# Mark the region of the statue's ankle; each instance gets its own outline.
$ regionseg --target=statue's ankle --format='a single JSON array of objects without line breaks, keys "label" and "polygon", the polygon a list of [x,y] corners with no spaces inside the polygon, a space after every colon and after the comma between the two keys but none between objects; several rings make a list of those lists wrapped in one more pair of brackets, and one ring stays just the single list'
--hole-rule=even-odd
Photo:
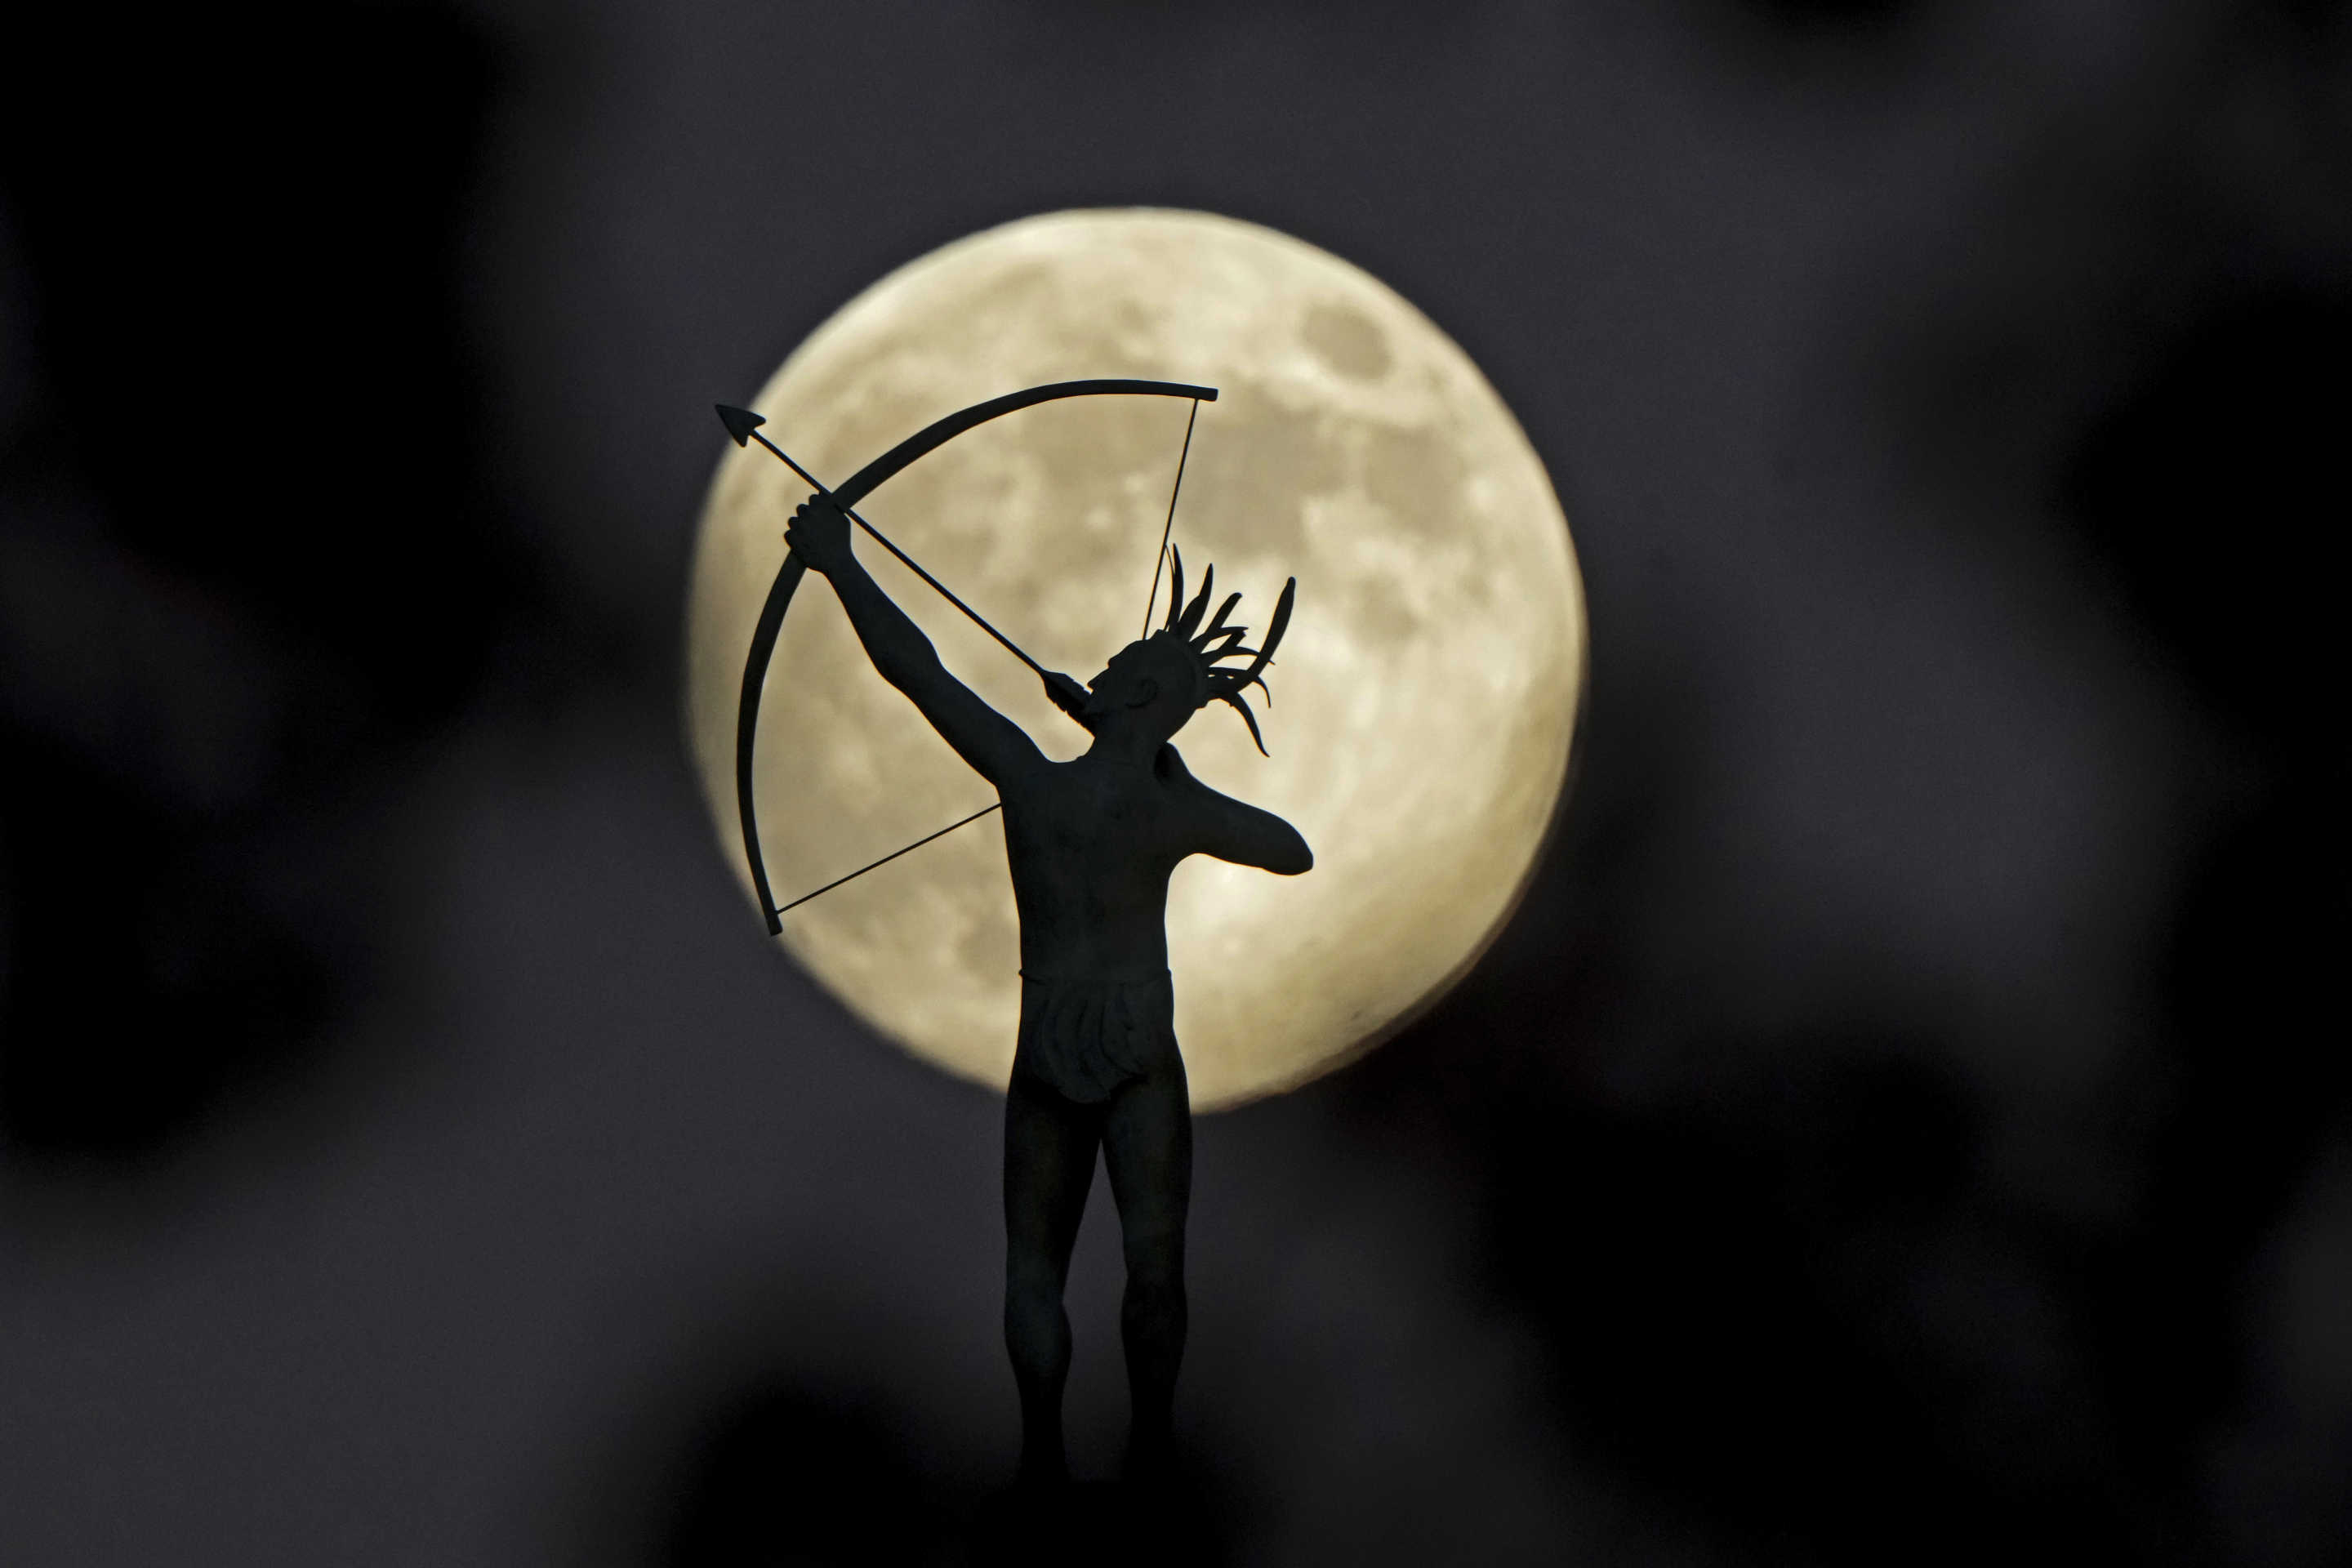
[{"label": "statue's ankle", "polygon": [[1129,1481],[1155,1482],[1168,1479],[1173,1472],[1175,1461],[1172,1436],[1166,1427],[1140,1426],[1130,1430],[1121,1467],[1121,1477]]},{"label": "statue's ankle", "polygon": [[1036,1489],[1066,1486],[1070,1479],[1065,1453],[1055,1447],[1050,1450],[1024,1448],[1016,1472],[1015,1485],[1024,1489]]}]

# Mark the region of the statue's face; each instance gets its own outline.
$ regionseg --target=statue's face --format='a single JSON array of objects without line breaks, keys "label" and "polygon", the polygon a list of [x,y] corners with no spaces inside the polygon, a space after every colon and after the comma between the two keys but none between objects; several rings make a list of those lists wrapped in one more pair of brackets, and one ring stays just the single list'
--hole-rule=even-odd
[{"label": "statue's face", "polygon": [[1141,645],[1136,644],[1123,649],[1112,658],[1105,668],[1087,683],[1090,695],[1084,710],[1087,715],[1098,717],[1118,710],[1146,704],[1157,694],[1155,689],[1147,689],[1147,685],[1157,688],[1141,655]]},{"label": "statue's face", "polygon": [[1112,715],[1130,711],[1160,720],[1171,735],[1191,714],[1183,697],[1192,678],[1190,668],[1177,666],[1182,654],[1140,640],[1123,648],[1088,685],[1089,697],[1080,713],[1090,728]]}]

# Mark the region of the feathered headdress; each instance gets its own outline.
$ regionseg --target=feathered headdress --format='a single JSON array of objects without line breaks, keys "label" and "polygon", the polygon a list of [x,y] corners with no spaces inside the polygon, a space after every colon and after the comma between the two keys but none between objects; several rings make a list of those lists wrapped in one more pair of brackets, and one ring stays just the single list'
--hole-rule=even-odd
[{"label": "feathered headdress", "polygon": [[[1253,683],[1265,692],[1270,706],[1272,694],[1261,677],[1286,630],[1295,598],[1296,577],[1287,580],[1259,649],[1241,646],[1247,628],[1227,622],[1242,595],[1237,591],[1225,599],[1205,628],[1202,624],[1213,587],[1213,563],[1205,570],[1197,596],[1186,605],[1181,554],[1171,546],[1171,595],[1165,623],[1153,639],[1166,639],[1187,653],[1198,673],[1193,707],[1203,707],[1214,700],[1229,703],[1242,715],[1261,754],[1267,754],[1255,716],[1242,694]],[[1244,668],[1218,668],[1218,660],[1246,658],[1252,661]]]}]

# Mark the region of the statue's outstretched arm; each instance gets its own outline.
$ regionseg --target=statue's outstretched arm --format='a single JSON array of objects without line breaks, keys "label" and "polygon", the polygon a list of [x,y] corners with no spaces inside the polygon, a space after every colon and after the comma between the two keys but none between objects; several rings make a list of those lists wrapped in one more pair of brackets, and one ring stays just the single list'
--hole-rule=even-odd
[{"label": "statue's outstretched arm", "polygon": [[827,500],[813,497],[796,511],[786,537],[793,550],[829,581],[877,672],[908,698],[965,762],[993,784],[1043,761],[1043,755],[1024,731],[987,704],[945,668],[929,639],[880,588],[854,556],[846,517]]}]

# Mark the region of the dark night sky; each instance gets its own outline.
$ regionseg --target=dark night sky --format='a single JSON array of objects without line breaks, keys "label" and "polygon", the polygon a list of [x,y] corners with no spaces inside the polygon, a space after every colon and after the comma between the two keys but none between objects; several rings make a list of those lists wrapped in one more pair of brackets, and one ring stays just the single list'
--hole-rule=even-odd
[{"label": "dark night sky", "polygon": [[[1307,1091],[1202,1123],[1181,1426],[1214,1550],[1232,1562],[1684,1564],[2084,1562],[2323,1565],[2352,1547],[2352,1095],[2338,1005],[2347,929],[2343,610],[2315,542],[2341,527],[2352,320],[2352,15],[2330,3],[1680,0],[1579,5],[479,3],[13,23],[0,118],[0,1552],[7,1564],[949,1562],[1010,1463],[1015,1415],[998,1339],[997,1100],[894,1055],[763,947],[688,778],[674,706],[684,574],[721,400],[745,397],[804,332],[884,270],[976,227],[1066,205],[1190,205],[1274,225],[1371,269],[1458,339],[1517,411],[1563,495],[1591,599],[1593,682],[1570,808],[1521,914],[1463,989],[1399,1041]],[[1099,1192],[1074,1285],[1076,1462],[1103,1473],[1120,1434],[1116,1250]]]}]

